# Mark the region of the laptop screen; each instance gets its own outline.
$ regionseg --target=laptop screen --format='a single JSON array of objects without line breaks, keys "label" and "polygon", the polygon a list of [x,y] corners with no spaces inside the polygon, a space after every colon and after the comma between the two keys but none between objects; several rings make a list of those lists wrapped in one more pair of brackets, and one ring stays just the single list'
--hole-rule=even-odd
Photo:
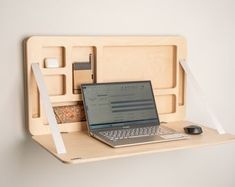
[{"label": "laptop screen", "polygon": [[89,126],[90,129],[96,129],[120,126],[128,126],[141,124],[146,123],[154,123],[159,126],[159,121],[156,107],[152,89],[150,81],[141,81],[139,82],[131,82],[109,83],[88,84],[84,84],[81,86],[84,99],[84,105],[86,113]]}]

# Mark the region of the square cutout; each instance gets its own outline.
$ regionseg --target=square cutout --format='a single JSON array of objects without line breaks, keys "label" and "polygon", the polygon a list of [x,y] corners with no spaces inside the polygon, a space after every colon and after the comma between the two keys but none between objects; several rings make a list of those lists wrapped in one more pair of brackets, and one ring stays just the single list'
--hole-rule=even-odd
[{"label": "square cutout", "polygon": [[43,47],[42,50],[43,65],[42,66],[43,68],[47,68],[45,66],[45,60],[48,58],[53,58],[57,59],[58,63],[58,67],[65,67],[65,48],[63,47]]},{"label": "square cutout", "polygon": [[45,78],[44,79],[46,83],[49,96],[54,96],[65,95],[66,91],[65,75],[47,75],[43,77]]},{"label": "square cutout", "polygon": [[155,96],[156,105],[158,110],[158,112],[161,116],[163,114],[168,114],[176,112],[176,96],[174,95],[158,95],[160,96]]}]

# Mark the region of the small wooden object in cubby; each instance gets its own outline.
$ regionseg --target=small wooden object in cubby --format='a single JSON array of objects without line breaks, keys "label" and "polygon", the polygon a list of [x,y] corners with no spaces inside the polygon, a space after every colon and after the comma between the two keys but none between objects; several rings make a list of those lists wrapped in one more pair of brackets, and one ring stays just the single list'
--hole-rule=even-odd
[{"label": "small wooden object in cubby", "polygon": [[[35,36],[29,38],[26,42],[26,49],[27,101],[29,130],[32,135],[34,140],[60,160],[66,163],[78,163],[142,154],[188,148],[227,142],[235,140],[235,136],[227,134],[221,135],[217,134],[215,130],[204,127],[204,133],[199,136],[195,136],[188,140],[184,140],[164,143],[153,144],[114,149],[90,137],[86,130],[86,121],[81,121],[57,124],[62,134],[67,152],[66,154],[57,154],[52,138],[50,134],[50,129],[41,104],[37,85],[31,67],[32,63],[39,63],[48,91],[51,103],[55,107],[77,105],[82,102],[81,94],[78,89],[80,84],[84,82],[111,82],[120,81],[151,80],[159,114],[161,121],[168,122],[167,126],[183,132],[183,127],[190,123],[185,121],[185,107],[186,103],[185,96],[185,74],[178,61],[186,58],[186,42],[184,38],[176,36],[141,36],[137,37],[103,36],[98,37],[92,36]],[[59,63],[59,68],[45,68],[44,64],[45,58],[56,58]],[[89,61],[90,67],[83,69],[74,76],[73,63],[84,63],[86,67]]]}]

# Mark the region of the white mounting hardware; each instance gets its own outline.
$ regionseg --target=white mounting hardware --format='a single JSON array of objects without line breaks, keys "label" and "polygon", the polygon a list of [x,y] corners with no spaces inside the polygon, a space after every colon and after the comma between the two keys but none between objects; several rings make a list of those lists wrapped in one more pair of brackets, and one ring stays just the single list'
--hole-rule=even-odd
[{"label": "white mounting hardware", "polygon": [[191,83],[192,86],[194,90],[198,97],[198,98],[205,106],[206,111],[211,119],[215,128],[218,132],[220,134],[225,134],[225,131],[221,124],[218,120],[208,103],[206,98],[202,91],[202,90],[199,85],[188,64],[185,60],[180,60],[180,63],[185,73],[186,73],[188,82]]},{"label": "white mounting hardware", "polygon": [[53,109],[49,98],[48,93],[45,82],[38,63],[34,63],[32,64],[32,68],[36,81],[37,85],[39,90],[40,96],[47,119],[51,130],[52,136],[56,149],[57,153],[60,154],[66,153],[66,151],[62,137],[60,133]]}]

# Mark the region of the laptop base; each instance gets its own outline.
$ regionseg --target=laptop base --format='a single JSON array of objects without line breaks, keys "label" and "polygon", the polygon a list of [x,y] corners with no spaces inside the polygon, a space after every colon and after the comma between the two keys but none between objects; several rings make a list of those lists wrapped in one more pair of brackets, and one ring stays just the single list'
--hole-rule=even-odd
[{"label": "laptop base", "polygon": [[[188,135],[174,131],[172,128],[172,132],[174,133],[169,134],[165,134],[149,136],[143,136],[131,138],[121,139],[115,140],[111,140],[103,136],[98,132],[91,133],[91,136],[108,145],[114,148],[122,147],[126,147],[130,146],[148,144],[153,143],[157,143],[171,141],[175,141],[179,140],[188,139],[189,137]],[[164,128],[163,126],[162,128]],[[167,129],[169,129],[168,127]]]}]

